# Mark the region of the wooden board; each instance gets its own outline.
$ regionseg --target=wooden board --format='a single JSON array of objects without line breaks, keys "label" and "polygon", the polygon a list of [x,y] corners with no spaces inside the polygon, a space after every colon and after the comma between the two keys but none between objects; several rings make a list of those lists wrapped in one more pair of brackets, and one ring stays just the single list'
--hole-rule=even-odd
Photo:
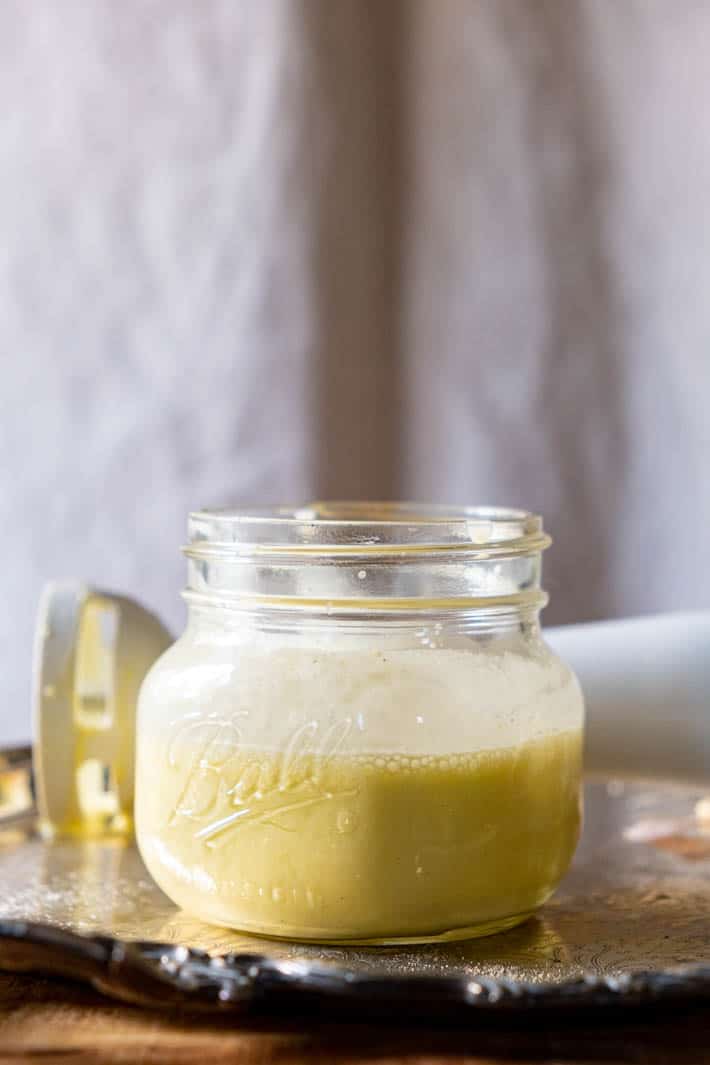
[{"label": "wooden board", "polygon": [[710,1063],[710,1014],[702,1010],[641,1014],[637,1011],[606,1020],[602,1026],[594,1019],[523,1027],[500,1024],[469,1033],[414,1028],[408,1031],[365,1025],[292,1025],[268,1030],[238,1028],[233,1021],[174,1016],[118,1005],[76,984],[0,974],[0,1062],[125,1063],[132,1065],[219,1065],[223,1062],[245,1065],[480,1065],[492,1063],[553,1061],[559,1063],[630,1061],[649,1063]]}]

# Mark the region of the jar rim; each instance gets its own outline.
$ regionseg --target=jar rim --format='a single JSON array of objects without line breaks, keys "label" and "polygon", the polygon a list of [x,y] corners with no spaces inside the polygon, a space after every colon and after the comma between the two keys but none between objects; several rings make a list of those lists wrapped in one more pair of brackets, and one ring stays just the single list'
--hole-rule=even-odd
[{"label": "jar rim", "polygon": [[544,530],[541,516],[523,509],[499,506],[469,506],[411,502],[352,501],[318,502],[299,505],[231,506],[205,509],[191,512],[188,523],[189,541],[186,554],[313,554],[330,556],[458,553],[462,551],[479,556],[530,554],[544,550],[552,542]]}]

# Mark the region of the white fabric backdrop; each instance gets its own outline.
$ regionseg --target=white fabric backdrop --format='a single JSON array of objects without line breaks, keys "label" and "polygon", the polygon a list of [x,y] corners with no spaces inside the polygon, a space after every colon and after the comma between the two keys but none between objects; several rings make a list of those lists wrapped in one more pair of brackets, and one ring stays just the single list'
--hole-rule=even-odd
[{"label": "white fabric backdrop", "polygon": [[4,0],[0,6],[0,525],[6,606],[0,615],[0,737],[27,735],[31,626],[40,585],[51,576],[76,575],[142,598],[178,625],[182,563],[178,553],[187,509],[209,502],[371,496],[521,504],[542,511],[557,542],[546,565],[553,621],[709,605],[707,530],[710,524],[710,127],[703,106],[710,90],[710,5],[690,0],[145,0]]}]

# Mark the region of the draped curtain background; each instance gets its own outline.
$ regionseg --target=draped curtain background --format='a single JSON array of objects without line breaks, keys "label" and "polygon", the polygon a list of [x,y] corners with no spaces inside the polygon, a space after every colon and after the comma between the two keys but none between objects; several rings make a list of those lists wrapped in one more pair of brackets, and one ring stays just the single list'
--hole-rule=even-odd
[{"label": "draped curtain background", "polygon": [[545,570],[553,598],[547,620],[567,620],[709,605],[710,292],[710,5],[694,0],[138,0],[3,0],[0,8],[0,525],[6,607],[0,614],[0,722],[7,737],[27,734],[32,617],[43,580],[77,575],[143,599],[178,625],[185,512],[205,503],[369,496],[520,504],[542,512],[556,540]]}]

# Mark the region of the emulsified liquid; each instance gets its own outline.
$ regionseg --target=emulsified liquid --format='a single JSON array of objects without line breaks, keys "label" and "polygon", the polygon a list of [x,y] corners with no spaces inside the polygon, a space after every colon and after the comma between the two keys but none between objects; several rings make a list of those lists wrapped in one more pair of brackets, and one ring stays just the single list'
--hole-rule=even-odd
[{"label": "emulsified liquid", "polygon": [[142,855],[156,881],[177,903],[206,920],[261,934],[315,940],[411,940],[483,933],[515,924],[549,897],[570,862],[578,838],[582,729],[560,730],[510,746],[456,754],[339,754],[340,732],[337,722],[312,748],[307,725],[295,732],[283,750],[274,752],[239,743],[222,721],[188,717],[172,738],[166,756],[164,744],[143,742],[139,751],[137,826]]}]

